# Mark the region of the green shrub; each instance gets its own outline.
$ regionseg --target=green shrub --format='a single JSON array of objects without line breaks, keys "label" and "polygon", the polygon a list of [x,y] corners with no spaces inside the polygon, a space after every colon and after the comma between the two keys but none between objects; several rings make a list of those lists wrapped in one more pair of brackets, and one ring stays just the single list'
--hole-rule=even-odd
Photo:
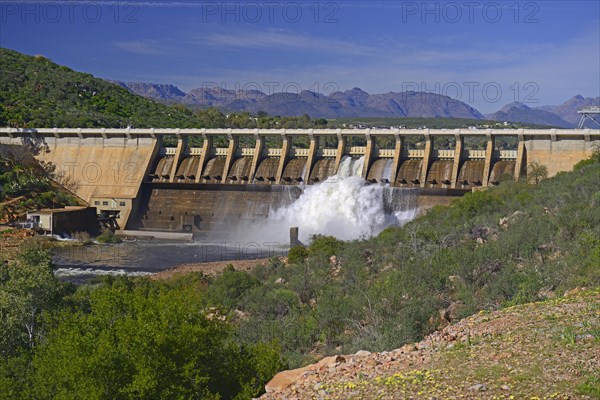
[{"label": "green shrub", "polygon": [[261,287],[257,286],[249,295],[248,301],[252,308],[248,310],[256,315],[259,314],[273,320],[277,320],[285,316],[298,309],[300,302],[297,293],[288,289],[274,289],[270,287]]},{"label": "green shrub", "polygon": [[592,155],[587,159],[580,161],[574,165],[573,170],[574,171],[578,171],[588,166],[589,165],[600,163],[600,146],[595,146],[592,152]]},{"label": "green shrub", "polygon": [[301,263],[302,262],[308,257],[309,253],[307,249],[303,246],[300,245],[292,247],[288,253],[288,262],[291,264]]},{"label": "green shrub", "polygon": [[483,214],[503,205],[504,202],[487,190],[479,190],[474,192],[468,193],[453,203],[450,209],[450,214],[453,220],[466,220],[474,217],[479,214]]},{"label": "green shrub", "polygon": [[323,255],[328,257],[334,255],[338,254],[344,246],[344,242],[332,236],[320,235],[313,235],[310,239],[311,242],[308,249],[310,255]]},{"label": "green shrub", "polygon": [[254,287],[260,285],[260,281],[255,277],[247,272],[243,271],[237,271],[230,268],[224,270],[222,274],[215,278],[207,291],[207,297],[210,305],[215,306],[222,306],[228,309],[233,309],[237,307],[241,307],[241,301],[248,291]]},{"label": "green shrub", "polygon": [[398,227],[395,227],[391,226],[389,227],[384,229],[377,237],[379,241],[386,242],[396,240],[398,239],[399,235],[399,231]]},{"label": "green shrub", "polygon": [[23,245],[17,257],[16,265],[0,263],[0,365],[6,357],[34,347],[37,343],[43,340],[46,326],[44,312],[54,308],[60,303],[61,287],[53,272],[54,268],[50,251],[40,241],[29,241]]},{"label": "green shrub", "polygon": [[117,244],[122,242],[122,240],[109,229],[107,228],[103,228],[101,233],[97,238],[96,236],[96,240],[98,243],[107,244]]},{"label": "green shrub", "polygon": [[588,377],[585,382],[578,385],[577,390],[579,394],[591,396],[593,398],[600,398],[600,374],[596,374],[596,375]]}]

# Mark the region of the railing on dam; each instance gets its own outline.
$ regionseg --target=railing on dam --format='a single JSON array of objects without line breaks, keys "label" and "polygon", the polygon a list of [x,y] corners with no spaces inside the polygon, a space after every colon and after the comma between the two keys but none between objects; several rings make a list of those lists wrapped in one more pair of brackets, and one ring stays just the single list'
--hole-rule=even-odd
[{"label": "railing on dam", "polygon": [[202,153],[202,148],[194,147],[190,147],[189,150],[189,155],[194,156],[200,156]]},{"label": "railing on dam", "polygon": [[594,129],[468,129],[400,129],[396,128],[388,129],[256,129],[167,129],[149,128],[145,129],[129,128],[6,128],[0,128],[0,136],[15,137],[25,135],[33,135],[61,137],[100,137],[104,138],[115,137],[133,138],[138,137],[155,137],[168,135],[181,136],[328,136],[342,136],[346,137],[353,136],[441,136],[525,136],[529,137],[544,136],[569,137],[581,137],[600,136],[600,130]]}]

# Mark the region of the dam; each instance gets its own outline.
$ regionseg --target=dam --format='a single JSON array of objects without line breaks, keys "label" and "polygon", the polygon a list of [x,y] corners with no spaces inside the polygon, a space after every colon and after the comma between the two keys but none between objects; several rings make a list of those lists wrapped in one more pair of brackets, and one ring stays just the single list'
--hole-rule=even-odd
[{"label": "dam", "polygon": [[[454,198],[472,190],[501,184],[503,180],[518,180],[526,176],[528,164],[535,162],[546,166],[549,176],[571,169],[575,163],[588,157],[600,143],[600,130],[582,129],[252,129],[167,129],[42,128],[36,129],[0,128],[0,145],[28,146],[42,166],[59,182],[103,214],[115,218],[120,229],[194,233],[227,231],[243,225],[253,226],[263,220],[275,217],[282,223],[299,223],[311,226],[311,220],[326,218],[328,213],[319,214],[331,198],[336,198],[335,212],[357,206],[345,202],[350,197],[363,204],[376,199],[379,214],[360,211],[351,217],[366,226],[372,224],[384,226],[381,214],[395,215],[396,220],[411,219],[410,213],[439,204],[447,204]],[[304,193],[312,198],[299,201]],[[369,233],[364,229],[355,235]]]}]

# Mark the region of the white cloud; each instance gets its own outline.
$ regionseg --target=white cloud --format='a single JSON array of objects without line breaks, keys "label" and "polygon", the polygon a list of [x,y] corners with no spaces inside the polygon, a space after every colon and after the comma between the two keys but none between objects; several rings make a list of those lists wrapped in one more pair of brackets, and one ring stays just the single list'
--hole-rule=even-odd
[{"label": "white cloud", "polygon": [[348,41],[318,37],[302,34],[290,33],[282,31],[270,30],[265,31],[245,32],[241,31],[234,34],[228,33],[218,33],[203,37],[198,39],[199,43],[212,46],[217,46],[229,48],[255,48],[285,50],[295,50],[299,51],[322,52],[332,54],[365,55],[374,52],[373,48]]},{"label": "white cloud", "polygon": [[144,39],[144,40],[119,41],[114,43],[115,46],[130,53],[145,55],[160,55],[167,54],[168,48],[162,43],[157,41]]}]

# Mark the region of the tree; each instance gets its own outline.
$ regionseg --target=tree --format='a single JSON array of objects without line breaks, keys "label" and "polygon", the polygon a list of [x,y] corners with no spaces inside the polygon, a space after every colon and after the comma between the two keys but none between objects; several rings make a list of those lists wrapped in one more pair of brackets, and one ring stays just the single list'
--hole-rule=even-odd
[{"label": "tree", "polygon": [[221,128],[225,126],[226,121],[226,117],[221,111],[214,107],[211,107],[205,110],[197,110],[196,116],[199,122],[201,127],[206,128]]},{"label": "tree", "polygon": [[33,242],[25,245],[18,258],[17,262],[12,264],[4,263],[0,266],[0,356],[4,357],[15,354],[21,349],[33,348],[39,341],[43,334],[42,314],[46,311],[53,309],[59,304],[61,296],[61,285],[54,275],[50,252],[42,247],[41,243]]},{"label": "tree", "polygon": [[308,256],[309,255],[308,251],[305,247],[301,245],[298,245],[291,248],[288,254],[288,262],[291,264],[300,263],[304,261]]},{"label": "tree", "polygon": [[57,325],[45,345],[38,348],[33,361],[32,392],[29,397],[40,398],[156,399],[161,398],[215,399],[237,399],[258,397],[265,383],[278,371],[286,366],[281,362],[277,348],[270,344],[241,345],[235,342],[231,327],[202,307],[202,294],[195,287],[182,287],[174,290],[149,281],[134,282],[126,278],[118,278],[80,297],[79,311],[64,310],[57,320]]},{"label": "tree", "polygon": [[548,171],[546,166],[536,161],[534,161],[528,164],[527,171],[527,180],[529,183],[533,183],[537,184],[548,177]]}]

